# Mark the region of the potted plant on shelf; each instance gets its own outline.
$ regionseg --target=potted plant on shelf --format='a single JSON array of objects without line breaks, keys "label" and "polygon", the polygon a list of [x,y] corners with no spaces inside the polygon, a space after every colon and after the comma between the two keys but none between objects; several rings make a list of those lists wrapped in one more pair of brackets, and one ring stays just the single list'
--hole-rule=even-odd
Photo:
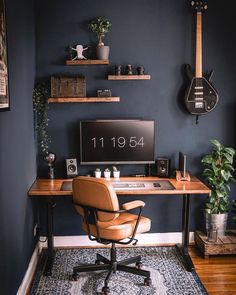
[{"label": "potted plant on shelf", "polygon": [[101,17],[97,17],[89,23],[89,27],[92,32],[96,34],[98,39],[97,50],[97,58],[99,59],[106,60],[110,57],[109,56],[110,47],[104,45],[103,38],[106,36],[104,35],[110,31],[111,24],[110,21],[105,18]]},{"label": "potted plant on shelf", "polygon": [[234,181],[233,174],[235,170],[233,166],[233,162],[235,154],[235,149],[228,147],[226,147],[214,138],[211,142],[213,146],[211,153],[204,156],[201,161],[205,167],[203,174],[206,178],[208,184],[212,191],[210,196],[207,199],[205,211],[206,227],[207,233],[212,229],[216,229],[219,237],[225,235],[229,206],[228,196],[230,189],[230,184]]},{"label": "potted plant on shelf", "polygon": [[113,165],[113,177],[117,179],[118,178],[120,177],[120,172],[115,165],[114,167]]},{"label": "potted plant on shelf", "polygon": [[96,168],[95,173],[95,177],[97,178],[101,178],[101,170],[98,168]]},{"label": "potted plant on shelf", "polygon": [[104,171],[104,176],[106,179],[110,179],[111,174],[111,170],[110,172],[109,168],[106,168]]}]

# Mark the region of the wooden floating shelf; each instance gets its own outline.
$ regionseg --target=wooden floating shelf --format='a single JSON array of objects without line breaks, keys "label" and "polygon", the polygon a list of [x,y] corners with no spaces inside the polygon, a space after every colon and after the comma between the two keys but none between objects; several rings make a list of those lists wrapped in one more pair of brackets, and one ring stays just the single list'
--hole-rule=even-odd
[{"label": "wooden floating shelf", "polygon": [[66,65],[107,65],[109,64],[109,60],[92,60],[86,59],[88,60],[66,60]]},{"label": "wooden floating shelf", "polygon": [[118,102],[120,101],[120,97],[86,97],[68,98],[63,98],[59,97],[61,98],[50,98],[48,99],[48,103],[84,103],[101,102]]},{"label": "wooden floating shelf", "polygon": [[149,75],[108,75],[108,80],[150,80],[151,78],[151,76]]}]

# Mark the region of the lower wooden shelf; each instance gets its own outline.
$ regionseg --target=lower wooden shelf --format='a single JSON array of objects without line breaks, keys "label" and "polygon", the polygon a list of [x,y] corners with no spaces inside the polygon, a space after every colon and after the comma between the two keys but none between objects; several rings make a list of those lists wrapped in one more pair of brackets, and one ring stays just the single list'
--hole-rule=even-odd
[{"label": "lower wooden shelf", "polygon": [[151,76],[149,75],[108,75],[108,80],[150,80],[151,78]]},{"label": "lower wooden shelf", "polygon": [[196,231],[194,235],[195,244],[199,249],[205,258],[209,257],[211,255],[219,255],[232,254],[236,254],[236,231],[234,230],[227,230],[226,235],[222,237],[218,237],[217,242],[215,243],[209,242],[207,241],[207,237],[204,233],[200,231]]},{"label": "lower wooden shelf", "polygon": [[83,97],[69,98],[65,98],[59,97],[61,98],[50,98],[48,99],[48,103],[84,103],[101,102],[118,102],[120,101],[120,97]]}]

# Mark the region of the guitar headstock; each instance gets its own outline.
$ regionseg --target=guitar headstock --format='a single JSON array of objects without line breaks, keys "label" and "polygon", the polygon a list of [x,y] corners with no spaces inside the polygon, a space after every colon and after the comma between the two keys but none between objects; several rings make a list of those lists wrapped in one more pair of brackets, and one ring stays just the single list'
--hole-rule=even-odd
[{"label": "guitar headstock", "polygon": [[207,5],[207,1],[191,1],[191,5],[197,12],[201,12],[207,10],[208,6]]}]

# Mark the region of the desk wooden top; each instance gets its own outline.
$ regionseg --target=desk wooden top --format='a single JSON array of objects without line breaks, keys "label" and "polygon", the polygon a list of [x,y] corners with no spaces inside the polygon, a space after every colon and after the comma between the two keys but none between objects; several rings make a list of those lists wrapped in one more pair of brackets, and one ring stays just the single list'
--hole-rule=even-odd
[{"label": "desk wooden top", "polygon": [[[116,191],[117,195],[162,195],[195,194],[210,194],[211,190],[207,186],[194,176],[191,176],[191,181],[178,181],[174,178],[168,178],[168,179],[153,177],[121,177],[120,180],[122,182],[132,181],[139,182],[151,180],[151,181],[166,180],[170,181],[174,188],[173,190],[159,190],[161,189],[141,190],[136,189],[132,190],[128,190]],[[66,181],[70,182],[73,179],[36,179],[28,192],[28,197],[37,196],[71,196],[73,191],[66,191],[61,189],[62,184]],[[115,181],[112,177],[110,181]]]}]

